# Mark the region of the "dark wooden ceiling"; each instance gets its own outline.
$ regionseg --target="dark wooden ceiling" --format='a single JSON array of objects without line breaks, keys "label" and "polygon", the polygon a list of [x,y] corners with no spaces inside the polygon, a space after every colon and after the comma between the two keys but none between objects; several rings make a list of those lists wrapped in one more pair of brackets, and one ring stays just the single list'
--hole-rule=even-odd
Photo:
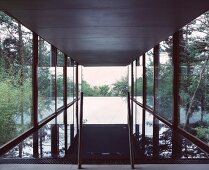
[{"label": "dark wooden ceiling", "polygon": [[135,59],[172,34],[186,24],[209,9],[209,0],[0,0],[0,9],[5,10],[20,21],[24,25],[64,52],[75,60],[80,64],[84,66],[122,66],[127,65]]}]

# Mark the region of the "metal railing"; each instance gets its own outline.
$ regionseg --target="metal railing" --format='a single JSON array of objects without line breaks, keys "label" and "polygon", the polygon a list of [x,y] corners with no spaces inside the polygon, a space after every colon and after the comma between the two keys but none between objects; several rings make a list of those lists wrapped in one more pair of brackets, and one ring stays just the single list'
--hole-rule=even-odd
[{"label": "metal railing", "polygon": [[49,122],[61,114],[62,112],[70,107],[80,100],[79,98],[77,99],[75,99],[65,107],[65,106],[60,107],[57,111],[53,113],[49,116],[41,121],[39,123],[36,127],[32,127],[12,140],[8,142],[2,146],[1,145],[0,152],[0,156],[4,155],[6,153],[17,145],[24,140],[30,136],[41,128]]},{"label": "metal railing", "polygon": [[[180,127],[175,128],[176,132],[189,140],[196,145],[205,152],[209,153],[209,146],[205,143],[190,133]],[[139,102],[135,99],[132,99],[135,103],[146,111],[150,113],[156,118],[162,122],[166,125],[173,130],[174,130],[173,128],[173,124],[163,117],[158,113],[157,112],[152,110],[150,107],[144,106],[143,105],[143,104]]]},{"label": "metal railing", "polygon": [[127,102],[127,106],[128,116],[127,114],[128,118],[127,116],[128,121],[129,137],[129,144],[130,156],[130,160],[131,168],[134,169],[134,158],[133,143],[133,114],[131,110],[130,103],[130,93],[128,92]]}]

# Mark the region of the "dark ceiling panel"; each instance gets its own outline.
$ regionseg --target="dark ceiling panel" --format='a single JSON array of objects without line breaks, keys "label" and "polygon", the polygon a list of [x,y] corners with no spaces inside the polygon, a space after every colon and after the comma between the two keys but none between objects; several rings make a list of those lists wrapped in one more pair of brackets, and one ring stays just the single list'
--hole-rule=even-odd
[{"label": "dark ceiling panel", "polygon": [[25,0],[0,0],[0,8],[5,10],[20,21],[27,27],[58,48],[74,59],[80,64],[86,66],[128,65],[132,61],[154,46],[161,41],[165,39],[190,21],[209,9],[209,0],[154,0],[58,0],[37,0],[33,1]]},{"label": "dark ceiling panel", "polygon": [[110,8],[114,9],[129,8],[139,8],[143,7],[156,8],[177,8],[181,7],[192,8],[196,7],[197,8],[201,8],[208,5],[208,2],[205,0],[153,0],[101,0],[50,0],[0,0],[0,8],[3,9],[56,9],[78,9],[99,8]]},{"label": "dark ceiling panel", "polygon": [[[9,12],[15,16],[15,17],[20,18],[23,23],[27,23],[28,26],[39,28],[59,28],[78,27],[76,28],[83,27],[95,27],[95,29],[98,27],[166,27],[170,26],[171,27],[175,27],[188,20],[192,17],[189,16],[184,18],[178,17],[186,13],[197,13],[195,10],[190,8],[186,9],[182,8],[176,9],[163,9],[165,10],[159,9],[141,8],[139,9],[94,9],[96,10],[88,9],[82,9],[60,10],[10,10]],[[175,14],[178,13],[178,15]]]}]

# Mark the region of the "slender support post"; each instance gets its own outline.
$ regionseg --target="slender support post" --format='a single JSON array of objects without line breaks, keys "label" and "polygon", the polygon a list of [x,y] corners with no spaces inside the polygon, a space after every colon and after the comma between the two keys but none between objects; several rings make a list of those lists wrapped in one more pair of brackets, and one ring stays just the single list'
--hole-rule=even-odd
[{"label": "slender support post", "polygon": [[173,146],[172,147],[172,157],[173,159],[177,159],[181,157],[181,144],[179,136],[177,130],[178,130],[179,118],[179,74],[180,70],[179,65],[180,64],[179,60],[180,48],[180,44],[179,31],[177,31],[173,36],[173,70],[174,68],[173,75],[173,117],[172,115],[173,121],[173,127],[172,142]]},{"label": "slender support post", "polygon": [[[64,79],[63,84],[64,89],[63,87],[64,90],[63,92],[64,98],[64,105],[65,109],[67,106],[67,55],[64,56],[64,60],[63,75],[63,81]],[[66,109],[64,111],[64,136],[65,140],[64,138],[65,142],[65,153],[67,150],[68,144],[67,140],[68,142],[68,138],[67,131],[68,133],[67,128],[68,130],[67,126],[68,128],[67,119],[67,109]]]},{"label": "slender support post", "polygon": [[33,114],[32,117],[33,120],[32,120],[34,128],[36,128],[37,130],[33,135],[33,156],[34,158],[38,158],[39,154],[38,155],[38,77],[37,73],[38,65],[38,35],[35,33],[33,33],[33,55],[32,72],[32,97],[33,95],[32,101],[33,99],[32,114]]},{"label": "slender support post", "polygon": [[[54,94],[55,106],[55,113],[57,110],[57,48],[55,46],[51,45],[51,66],[55,68],[55,76],[53,82],[54,92],[53,96]],[[57,124],[57,118],[55,118],[55,124]]]},{"label": "slender support post", "polygon": [[[78,64],[76,64],[76,98],[78,101],[79,95],[79,82],[78,77],[79,79],[78,74]],[[76,121],[77,133],[78,131],[78,123],[79,125],[78,116],[78,102],[77,100],[76,107]]]},{"label": "slender support post", "polygon": [[[142,95],[143,99],[143,108],[147,107],[146,106],[146,61],[145,59],[146,55],[144,54],[142,59],[143,61],[142,60],[143,66],[143,97]],[[142,118],[142,150],[144,154],[145,152],[145,109],[143,109]]]},{"label": "slender support post", "polygon": [[[157,108],[156,110],[157,100],[157,93],[159,78],[159,44],[154,47],[154,84],[153,88],[154,104],[154,112],[156,112]],[[158,158],[159,154],[159,120],[155,117],[153,115],[153,156],[156,160]]]},{"label": "slender support post", "polygon": [[51,155],[53,158],[57,158],[59,154],[59,126],[56,124],[52,124],[51,127]]},{"label": "slender support post", "polygon": [[79,119],[80,117],[79,122],[79,132],[78,130],[79,134],[78,149],[78,169],[81,169],[82,167],[81,163],[82,165],[82,136],[83,128],[82,130],[83,126],[83,92],[81,92],[80,107],[80,115]]},{"label": "slender support post", "polygon": [[74,124],[70,124],[70,144],[71,146],[74,140]]},{"label": "slender support post", "polygon": [[[133,69],[134,65],[132,61],[131,66],[131,97],[130,95],[131,99],[135,98],[134,97],[134,67]],[[131,115],[133,115],[133,109],[134,111],[133,105],[133,101],[132,99],[131,101],[131,113],[132,111]],[[132,123],[133,121],[133,116],[132,118]]]},{"label": "slender support post", "polygon": [[130,158],[131,168],[134,169],[134,159],[133,144],[133,115],[131,111],[130,102],[130,93],[128,92],[127,102],[128,118],[129,135],[129,142],[130,154]]}]

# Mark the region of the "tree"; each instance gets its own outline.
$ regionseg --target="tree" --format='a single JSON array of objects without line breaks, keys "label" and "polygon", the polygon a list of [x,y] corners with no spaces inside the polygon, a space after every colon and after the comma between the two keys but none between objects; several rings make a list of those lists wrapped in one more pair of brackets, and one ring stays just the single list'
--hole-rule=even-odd
[{"label": "tree", "polygon": [[99,86],[99,94],[102,96],[111,96],[111,94],[110,87],[107,85],[101,85],[103,86]]},{"label": "tree", "polygon": [[112,93],[113,96],[127,96],[127,95],[129,88],[128,83],[128,79],[125,77],[123,77],[115,83],[113,84]]},{"label": "tree", "polygon": [[92,88],[88,82],[84,80],[82,80],[81,85],[81,89],[83,92],[85,96],[94,96],[94,92]]},{"label": "tree", "polygon": [[[201,122],[204,124],[203,115],[209,113],[209,103],[207,102],[209,99],[208,91],[209,91],[208,83],[209,79],[209,65],[208,61],[209,51],[208,52],[209,46],[209,32],[208,28],[209,22],[209,11],[202,15],[195,20],[188,24],[180,30],[180,69],[181,67],[180,76],[180,98],[181,96],[180,105],[181,111],[183,109],[185,114],[186,118],[183,126],[186,130],[193,128],[189,121],[193,114],[201,112]],[[172,41],[168,40],[165,45],[165,50],[172,58]],[[167,92],[165,85],[164,90],[160,93]]]}]

